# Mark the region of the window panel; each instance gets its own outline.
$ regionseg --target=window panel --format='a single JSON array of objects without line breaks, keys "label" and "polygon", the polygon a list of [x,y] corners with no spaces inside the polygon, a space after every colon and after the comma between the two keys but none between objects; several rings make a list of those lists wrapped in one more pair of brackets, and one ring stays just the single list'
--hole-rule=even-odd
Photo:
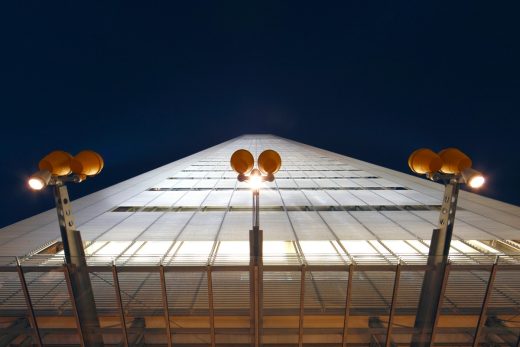
[{"label": "window panel", "polygon": [[201,191],[189,191],[180,199],[175,203],[175,206],[182,207],[196,207],[200,206],[208,194],[210,190],[205,190]]},{"label": "window panel", "polygon": [[319,213],[334,232],[340,239],[347,239],[354,240],[359,239],[363,240],[370,239],[374,238],[374,235],[369,231],[346,211],[320,211]]},{"label": "window panel", "polygon": [[329,240],[334,239],[332,234],[327,226],[316,212],[302,212],[297,211],[293,212],[289,212],[289,217],[290,217],[296,233],[300,240]]}]

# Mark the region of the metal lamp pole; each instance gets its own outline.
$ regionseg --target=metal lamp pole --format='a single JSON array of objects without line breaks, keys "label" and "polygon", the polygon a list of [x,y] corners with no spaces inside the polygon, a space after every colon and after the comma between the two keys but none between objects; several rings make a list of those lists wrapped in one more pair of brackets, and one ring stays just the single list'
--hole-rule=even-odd
[{"label": "metal lamp pole", "polygon": [[100,331],[100,325],[95,302],[80,231],[76,230],[66,183],[71,182],[77,183],[81,182],[88,176],[95,176],[102,170],[104,163],[100,155],[89,150],[78,153],[75,157],[64,151],[56,151],[52,152],[42,159],[39,164],[39,170],[28,179],[28,185],[35,190],[40,190],[49,185],[53,186],[53,191],[61,237],[65,255],[64,274],[68,290],[72,300],[72,305],[79,331],[81,346],[103,347],[103,337]]},{"label": "metal lamp pole", "polygon": [[416,332],[414,335],[412,346],[417,347],[430,346],[433,328],[438,308],[438,304],[441,294],[445,269],[448,262],[448,258],[452,237],[459,190],[459,184],[460,176],[454,176],[449,178],[449,182],[445,185],[445,190],[442,203],[438,225],[438,228],[433,230],[427,262],[428,268],[425,272],[414,328]]},{"label": "metal lamp pole", "polygon": [[71,209],[70,199],[66,185],[61,181],[57,181],[54,185],[54,195],[61,236],[64,249],[66,266],[68,270],[65,275],[68,275],[70,280],[70,287],[74,299],[79,321],[81,332],[86,345],[96,347],[104,346],[102,335],[99,333],[100,325],[92,287],[88,270],[80,231],[75,229],[74,218]]},{"label": "metal lamp pole", "polygon": [[263,249],[262,245],[263,241],[263,231],[259,227],[259,213],[260,207],[259,203],[260,189],[256,188],[257,189],[253,189],[252,210],[252,228],[249,232],[250,248],[250,257],[252,265],[258,265],[262,263]]},{"label": "metal lamp pole", "polygon": [[430,346],[434,337],[433,332],[439,314],[441,298],[446,279],[446,270],[452,237],[458,198],[460,183],[466,183],[473,188],[479,188],[484,184],[485,180],[481,173],[471,168],[472,160],[459,150],[454,148],[448,148],[441,151],[437,154],[430,150],[422,148],[413,152],[409,158],[408,164],[413,171],[419,174],[424,174],[432,181],[445,181],[445,189],[438,224],[438,228],[433,230],[427,262],[427,270],[425,271],[414,328],[414,334],[412,338],[412,347],[423,347]]},{"label": "metal lamp pole", "polygon": [[281,159],[278,153],[272,150],[266,150],[261,153],[258,158],[258,168],[254,168],[254,157],[250,152],[244,149],[239,149],[232,154],[230,162],[232,169],[238,173],[237,179],[241,182],[247,182],[251,185],[252,193],[252,228],[249,232],[250,260],[250,324],[251,344],[256,347],[262,345],[262,323],[263,271],[262,267],[263,263],[263,231],[259,228],[260,194],[260,183],[267,181],[272,182],[274,179],[274,174],[281,168]]}]

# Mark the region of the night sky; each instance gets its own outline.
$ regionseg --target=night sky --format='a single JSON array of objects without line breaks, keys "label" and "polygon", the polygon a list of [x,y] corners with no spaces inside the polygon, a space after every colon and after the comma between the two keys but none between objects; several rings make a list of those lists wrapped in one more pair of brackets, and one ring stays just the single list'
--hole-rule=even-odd
[{"label": "night sky", "polygon": [[99,176],[69,188],[72,200],[245,133],[270,133],[408,173],[407,158],[414,149],[427,146],[437,151],[446,147],[459,147],[473,159],[475,168],[485,173],[489,184],[479,193],[520,206],[519,154],[520,76],[520,2],[460,1],[354,1],[325,2],[251,1],[189,1],[98,2],[80,1],[3,2],[0,6],[0,89],[2,194],[1,227],[53,207],[51,191],[36,193],[27,190],[25,179],[37,169],[38,161],[51,150],[62,149],[74,154],[83,149],[94,149],[105,157],[106,167]]}]

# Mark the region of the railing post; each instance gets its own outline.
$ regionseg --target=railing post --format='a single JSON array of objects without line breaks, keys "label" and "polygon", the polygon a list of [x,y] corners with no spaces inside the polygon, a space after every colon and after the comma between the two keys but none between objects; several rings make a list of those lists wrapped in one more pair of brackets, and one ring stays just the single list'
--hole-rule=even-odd
[{"label": "railing post", "polygon": [[25,301],[29,312],[29,321],[32,328],[34,332],[34,338],[36,346],[43,346],[41,335],[39,330],[35,313],[30,296],[25,278],[24,273],[19,260],[16,256],[17,271],[19,276],[20,282],[24,296]]},{"label": "railing post", "polygon": [[392,299],[389,317],[387,329],[386,341],[385,345],[386,347],[390,347],[392,339],[391,338],[392,329],[393,321],[394,318],[399,288],[401,268],[401,263],[400,260],[396,268],[395,278],[394,283]]},{"label": "railing post", "polygon": [[487,308],[491,297],[497,269],[498,264],[498,256],[494,263],[490,272],[490,276],[487,285],[486,291],[478,321],[477,327],[475,333],[473,344],[474,347],[478,347],[481,334],[484,324],[486,320],[487,312]]},{"label": "railing post", "polygon": [[304,313],[304,305],[305,299],[304,301],[305,293],[305,287],[306,271],[305,264],[302,264],[301,270],[300,291],[300,297],[299,318],[299,334],[298,343],[299,347],[302,347],[303,345]]},{"label": "railing post", "polygon": [[347,343],[347,337],[348,323],[351,297],[352,285],[353,275],[354,269],[354,265],[350,263],[348,270],[348,279],[345,303],[344,321],[343,323],[342,346],[346,347]]},{"label": "railing post", "polygon": [[208,293],[209,315],[210,330],[211,342],[211,347],[215,347],[216,343],[215,327],[214,306],[213,290],[212,279],[212,274],[211,267],[209,264],[207,267],[207,277]]},{"label": "railing post", "polygon": [[129,342],[128,335],[124,310],[121,294],[120,286],[117,269],[114,261],[113,261],[112,270],[114,286],[119,312],[122,330],[123,338],[123,342],[125,347],[129,347]]}]

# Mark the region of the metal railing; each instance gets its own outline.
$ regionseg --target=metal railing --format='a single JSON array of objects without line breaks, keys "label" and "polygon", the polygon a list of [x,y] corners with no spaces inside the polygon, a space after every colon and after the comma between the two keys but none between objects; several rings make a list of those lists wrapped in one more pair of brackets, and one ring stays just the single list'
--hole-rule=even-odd
[{"label": "metal railing", "polygon": [[[313,254],[302,259],[295,254],[280,256],[264,256],[262,264],[255,270],[247,256],[226,256],[206,257],[183,255],[169,257],[157,256],[87,256],[87,264],[99,316],[104,323],[101,331],[106,339],[117,333],[121,343],[132,344],[137,335],[155,336],[152,340],[171,344],[176,339],[189,343],[187,336],[204,336],[209,345],[234,337],[239,341],[282,341],[279,335],[285,332],[296,345],[323,335],[325,341],[347,345],[368,339],[384,345],[405,344],[413,334],[413,322],[424,272],[428,269],[426,256],[417,255],[361,254],[346,257],[327,254]],[[442,296],[432,338],[438,343],[457,337],[457,346],[470,345],[483,341],[518,339],[520,320],[520,255],[467,255],[457,254],[452,256],[446,270]],[[28,335],[35,344],[50,343],[64,334],[69,341],[81,340],[80,329],[74,324],[75,310],[67,282],[71,269],[60,255],[36,255],[19,261],[11,257],[0,257],[0,316],[14,325],[18,319],[27,319],[25,327],[17,327],[15,339]],[[250,317],[252,299],[261,301],[261,325],[254,330]],[[260,273],[261,290],[251,292],[253,273]],[[56,323],[51,329],[45,321],[51,317],[63,319],[63,327]],[[119,323],[109,329],[106,322],[115,318]],[[8,335],[9,329],[1,328],[0,337]],[[457,322],[458,326],[450,326],[450,322]]]}]

